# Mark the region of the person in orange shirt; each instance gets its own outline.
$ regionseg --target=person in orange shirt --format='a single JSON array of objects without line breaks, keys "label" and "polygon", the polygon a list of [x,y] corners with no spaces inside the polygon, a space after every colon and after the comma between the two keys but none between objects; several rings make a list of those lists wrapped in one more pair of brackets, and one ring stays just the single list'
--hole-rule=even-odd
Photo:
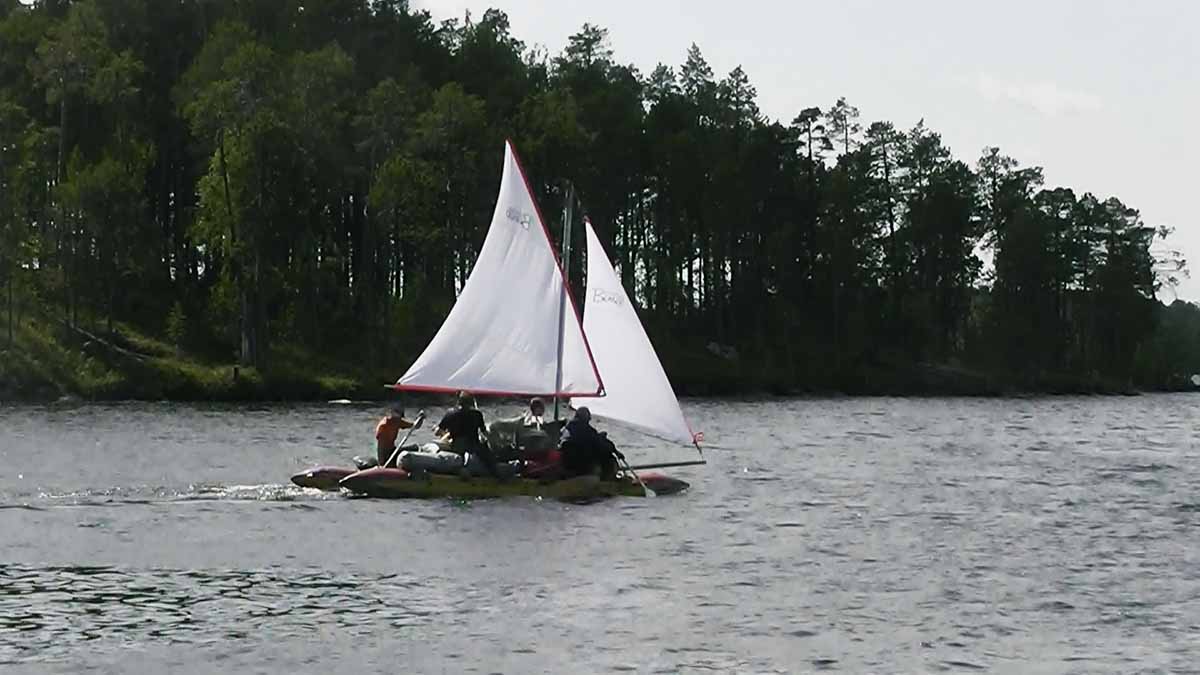
[{"label": "person in orange shirt", "polygon": [[396,449],[396,440],[401,430],[412,428],[414,423],[404,418],[404,408],[395,405],[377,424],[376,431],[378,466],[384,466]]}]

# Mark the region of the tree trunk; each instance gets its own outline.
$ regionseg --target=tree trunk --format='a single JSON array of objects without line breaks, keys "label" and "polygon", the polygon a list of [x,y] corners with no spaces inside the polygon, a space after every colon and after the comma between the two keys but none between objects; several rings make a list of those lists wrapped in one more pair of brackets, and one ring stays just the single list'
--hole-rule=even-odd
[{"label": "tree trunk", "polygon": [[249,318],[251,335],[252,364],[257,368],[261,369],[265,363],[267,339],[261,282],[261,264],[262,238],[261,233],[267,229],[265,202],[266,163],[265,152],[260,141],[256,146],[258,183],[257,200],[258,236],[251,239],[253,252],[250,286]]},{"label": "tree trunk", "polygon": [[61,183],[65,175],[65,150],[67,123],[66,91],[63,91],[60,101],[60,124],[59,131],[60,135],[59,140],[56,176],[57,183]]},{"label": "tree trunk", "polygon": [[375,299],[378,294],[377,288],[379,277],[375,254],[378,248],[373,233],[371,220],[365,212],[362,196],[366,192],[364,187],[354,194],[352,201],[352,217],[358,226],[359,238],[357,253],[358,268],[354,275],[354,282],[358,289],[356,300],[358,300],[357,316],[362,317],[366,330],[364,346],[368,355],[372,354],[373,349],[378,349],[378,328],[376,324],[378,304]]},{"label": "tree trunk", "polygon": [[391,348],[391,329],[392,323],[391,319],[392,299],[392,295],[390,291],[383,292],[383,322],[381,334],[381,356],[380,363],[387,363],[390,356]]},{"label": "tree trunk", "polygon": [[839,266],[841,262],[841,252],[839,246],[838,229],[834,230],[832,241],[830,263],[832,325],[835,378],[840,373],[842,360],[842,352],[843,346],[841,338],[842,333],[841,326],[842,319],[841,304],[841,271]]},{"label": "tree trunk", "polygon": [[253,263],[253,298],[254,302],[253,309],[254,314],[253,349],[253,362],[256,368],[262,369],[265,365],[268,357],[267,350],[268,343],[266,314],[261,285],[261,253],[256,247]]},{"label": "tree trunk", "polygon": [[[106,252],[103,247],[99,247],[99,251],[102,257],[107,258],[107,295],[107,308],[106,327],[108,336],[112,337],[114,333],[113,321],[118,273],[117,254],[115,245],[110,249]],[[106,223],[105,231],[112,232],[112,223]],[[102,265],[106,263],[102,261]]]},{"label": "tree trunk", "polygon": [[389,301],[403,296],[405,278],[402,274],[407,272],[406,248],[402,245],[398,214],[394,208],[391,213],[391,244],[392,252],[389,264]]},{"label": "tree trunk", "polygon": [[[16,315],[15,323],[21,323],[23,311],[22,313],[23,306],[15,304],[14,298],[13,294],[15,290],[13,286],[15,279],[10,280],[9,295],[9,299],[10,311],[15,311]],[[11,313],[10,312],[9,323],[10,342],[13,342],[13,331],[14,321]]]},{"label": "tree trunk", "polygon": [[110,337],[114,334],[113,319],[116,291],[116,275],[114,270],[111,274],[110,279],[107,318],[107,331]]},{"label": "tree trunk", "polygon": [[75,281],[78,277],[78,232],[73,225],[70,229],[69,244],[69,259],[67,267],[71,271],[66,280],[68,296],[68,305],[71,329],[78,327],[77,307],[78,303],[77,291],[75,287]]},{"label": "tree trunk", "polygon": [[240,343],[240,364],[244,366],[254,365],[255,359],[251,320],[250,301],[249,294],[246,288],[240,288],[239,293],[240,317],[239,323]]},{"label": "tree trunk", "polygon": [[244,366],[255,365],[255,353],[251,315],[250,300],[243,279],[238,249],[239,241],[237,225],[232,206],[224,141],[225,129],[218,131],[218,153],[222,176],[224,196],[230,223],[230,233],[232,253],[230,257],[231,273],[235,286],[238,290],[239,304],[239,334],[240,338],[239,363]]},{"label": "tree trunk", "polygon": [[[8,294],[7,318],[8,328],[8,346],[11,348],[13,344],[13,299],[12,288],[17,265],[15,259],[8,263],[5,277]],[[11,213],[5,214],[5,221],[1,223],[6,230],[12,226],[13,217]],[[6,169],[3,157],[4,152],[0,152],[0,176],[5,175]]]},{"label": "tree trunk", "polygon": [[10,348],[14,345],[14,279],[11,274],[7,280],[8,318],[8,344]]},{"label": "tree trunk", "polygon": [[814,155],[813,148],[812,123],[809,121],[807,128],[807,149],[808,171],[811,182]]}]

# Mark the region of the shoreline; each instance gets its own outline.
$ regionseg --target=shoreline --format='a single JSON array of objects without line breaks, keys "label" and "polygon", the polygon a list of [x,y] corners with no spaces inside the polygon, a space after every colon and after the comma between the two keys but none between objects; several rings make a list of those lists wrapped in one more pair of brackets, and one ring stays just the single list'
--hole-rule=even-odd
[{"label": "shoreline", "polygon": [[[225,387],[196,383],[172,386],[168,392],[157,386],[144,388],[133,385],[102,393],[81,391],[44,382],[31,386],[15,386],[10,382],[0,381],[0,404],[108,403],[139,402],[257,404],[281,403],[341,403],[349,405],[385,404],[402,399],[408,408],[449,399],[447,395],[393,392],[383,385],[369,386],[337,377],[345,387],[330,383],[310,382],[298,389],[269,378],[247,378],[238,383],[229,382]],[[1035,387],[995,383],[986,387],[931,386],[927,383],[912,383],[908,386],[859,387],[773,386],[729,386],[727,382],[717,386],[694,385],[676,386],[679,398],[719,400],[851,399],[892,398],[917,399],[970,398],[979,399],[1041,399],[1081,397],[1134,397],[1152,394],[1181,393],[1200,393],[1200,388],[1193,386],[1115,387],[1081,380],[1068,386]],[[515,397],[498,397],[496,401],[521,400]]]},{"label": "shoreline", "polygon": [[[104,338],[51,322],[27,319],[19,325],[13,345],[0,346],[0,403],[52,403],[63,399],[87,402],[147,401],[238,403],[326,402],[340,400],[381,404],[401,397],[387,386],[388,381],[403,371],[408,361],[400,356],[367,369],[344,356],[311,353],[294,346],[281,345],[274,353],[269,366],[261,371],[173,346],[126,325]],[[1073,396],[1133,396],[1152,393],[1200,392],[1182,373],[1151,382],[1148,376],[1119,380],[1094,374],[996,372],[959,363],[859,361],[837,370],[827,369],[798,373],[802,363],[789,368],[767,354],[755,360],[717,357],[707,351],[682,345],[667,351],[663,365],[679,397],[721,399],[854,398],[1031,398]],[[402,400],[411,406],[445,397],[426,394],[404,394]]]}]

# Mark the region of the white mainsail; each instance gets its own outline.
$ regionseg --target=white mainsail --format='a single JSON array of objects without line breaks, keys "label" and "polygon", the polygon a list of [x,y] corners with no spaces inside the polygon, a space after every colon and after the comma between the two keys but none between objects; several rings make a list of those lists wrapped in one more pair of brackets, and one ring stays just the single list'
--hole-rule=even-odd
[{"label": "white mainsail", "polygon": [[441,392],[465,390],[478,394],[577,397],[599,396],[602,384],[572,298],[563,314],[562,387],[556,387],[559,344],[558,320],[563,293],[568,293],[561,266],[511,143],[506,142],[502,181],[490,227],[474,267],[451,312],[427,348],[395,385],[396,389]]},{"label": "white mainsail", "polygon": [[619,278],[611,264],[590,222],[585,220],[587,239],[587,282],[583,326],[591,347],[591,352],[603,378],[605,396],[585,403],[591,412],[661,438],[686,444],[696,441],[684,417],[675,394],[653,347]]}]

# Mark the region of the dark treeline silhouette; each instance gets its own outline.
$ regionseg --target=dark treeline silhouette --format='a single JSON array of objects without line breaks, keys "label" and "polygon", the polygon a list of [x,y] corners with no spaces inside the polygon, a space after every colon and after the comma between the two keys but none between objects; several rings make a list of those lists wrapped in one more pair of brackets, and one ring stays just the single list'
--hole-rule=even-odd
[{"label": "dark treeline silhouette", "polygon": [[586,24],[557,57],[529,49],[513,35],[503,11],[439,23],[402,0],[41,0],[30,5],[0,0],[0,284],[6,288],[9,344],[15,323],[44,316],[117,346],[123,333],[156,335],[197,358],[268,368],[296,358],[347,363],[373,385],[397,376],[436,331],[470,270],[492,212],[506,136],[515,140],[553,232],[568,179],[615,260],[674,379],[686,390],[785,389],[920,390],[940,377],[958,382],[947,389],[1046,388],[1104,381],[1120,386],[1163,386],[1199,370],[1200,316],[1193,305],[1161,306],[1154,293],[1184,266],[1162,243],[1169,231],[1148,226],[1121,200],[1044,186],[1041,172],[988,147],[970,163],[955,158],[934,129],[867,121],[845,100],[797,111],[792,121],[770,121],[756,107],[756,91],[740,67],[718,78],[694,45],[682,65],[641,73],[614,58],[604,30]]}]

